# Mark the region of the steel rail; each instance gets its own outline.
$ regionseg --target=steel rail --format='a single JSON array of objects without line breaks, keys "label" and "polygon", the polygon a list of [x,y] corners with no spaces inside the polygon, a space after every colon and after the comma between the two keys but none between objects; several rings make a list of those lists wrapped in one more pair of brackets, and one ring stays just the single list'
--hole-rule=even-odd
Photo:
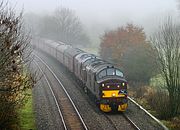
[{"label": "steel rail", "polygon": [[52,70],[43,59],[42,61],[42,58],[41,58],[35,54],[32,54],[39,59],[49,70],[56,79],[66,94],[68,98],[73,106],[73,107],[75,110],[82,123],[85,130],[88,130],[88,128],[85,123],[80,113],[74,103],[67,91],[64,86],[56,75]]},{"label": "steel rail", "polygon": [[135,129],[140,130],[140,128],[127,116],[124,112],[123,115],[130,123]]},{"label": "steel rail", "polygon": [[47,83],[52,95],[53,95],[53,98],[58,109],[59,114],[60,116],[65,130],[68,130],[66,124],[62,113],[56,98],[51,86],[48,80],[46,75],[45,75],[43,71],[37,62],[34,60],[33,62],[35,63],[43,75]]}]

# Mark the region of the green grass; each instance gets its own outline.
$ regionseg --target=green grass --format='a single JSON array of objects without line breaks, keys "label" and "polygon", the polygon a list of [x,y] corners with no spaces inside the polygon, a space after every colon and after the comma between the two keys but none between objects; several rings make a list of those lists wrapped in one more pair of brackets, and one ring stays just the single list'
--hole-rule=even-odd
[{"label": "green grass", "polygon": [[23,130],[36,130],[35,123],[35,117],[32,104],[32,96],[31,96],[27,98],[29,99],[28,100],[24,107],[19,111],[20,121],[20,129]]}]

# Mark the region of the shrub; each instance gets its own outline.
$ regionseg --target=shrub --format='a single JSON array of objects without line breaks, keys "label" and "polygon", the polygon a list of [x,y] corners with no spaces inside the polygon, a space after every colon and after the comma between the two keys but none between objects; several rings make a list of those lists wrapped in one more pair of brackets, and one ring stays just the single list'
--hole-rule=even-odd
[{"label": "shrub", "polygon": [[158,89],[155,91],[151,91],[146,98],[147,98],[148,103],[151,107],[152,109],[156,111],[158,118],[162,119],[166,119],[169,118],[170,115],[169,106],[170,105],[172,104],[169,104],[169,99],[167,91],[163,89]]}]

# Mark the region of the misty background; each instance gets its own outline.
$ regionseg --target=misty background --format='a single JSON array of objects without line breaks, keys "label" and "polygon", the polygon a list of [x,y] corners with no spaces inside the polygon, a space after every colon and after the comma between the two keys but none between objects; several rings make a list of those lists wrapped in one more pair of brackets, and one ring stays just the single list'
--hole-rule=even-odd
[{"label": "misty background", "polygon": [[179,92],[180,88],[179,69],[180,62],[179,58],[180,54],[180,37],[179,39],[180,31],[180,23],[179,19],[180,11],[180,0],[110,0],[37,0],[39,1],[31,0],[18,0],[10,2],[21,12],[23,7],[25,25],[31,30],[32,38],[35,36],[64,42],[76,47],[97,55],[120,68],[125,73],[129,86],[130,96],[144,100],[149,105],[156,111],[160,119],[166,119],[177,116],[180,112],[180,97]]},{"label": "misty background", "polygon": [[100,38],[104,33],[106,31],[112,30],[118,27],[126,25],[128,23],[132,23],[139,26],[143,27],[146,35],[149,35],[155,31],[162,19],[168,15],[170,15],[178,19],[179,15],[178,14],[178,4],[177,0],[135,0],[125,0],[127,1],[121,0],[81,0],[37,0],[14,0],[9,2],[21,11],[23,7],[25,16],[28,16],[30,23],[36,23],[39,17],[43,17],[43,16],[52,14],[57,7],[61,7],[70,9],[74,11],[74,12],[79,18],[88,37],[89,37],[93,47],[98,47],[100,43]]}]

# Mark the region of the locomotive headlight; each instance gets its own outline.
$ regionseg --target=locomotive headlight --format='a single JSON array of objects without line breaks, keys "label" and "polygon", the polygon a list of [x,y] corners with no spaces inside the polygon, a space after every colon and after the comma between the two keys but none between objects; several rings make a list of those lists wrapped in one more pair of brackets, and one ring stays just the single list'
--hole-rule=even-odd
[{"label": "locomotive headlight", "polygon": [[107,86],[107,88],[110,88],[110,86]]},{"label": "locomotive headlight", "polygon": [[122,86],[125,86],[125,83],[123,81]]},{"label": "locomotive headlight", "polygon": [[118,85],[117,87],[119,88],[121,86]]},{"label": "locomotive headlight", "polygon": [[103,87],[106,85],[102,84],[102,88]]},{"label": "locomotive headlight", "polygon": [[115,97],[117,95],[114,93],[112,93],[112,97]]}]

